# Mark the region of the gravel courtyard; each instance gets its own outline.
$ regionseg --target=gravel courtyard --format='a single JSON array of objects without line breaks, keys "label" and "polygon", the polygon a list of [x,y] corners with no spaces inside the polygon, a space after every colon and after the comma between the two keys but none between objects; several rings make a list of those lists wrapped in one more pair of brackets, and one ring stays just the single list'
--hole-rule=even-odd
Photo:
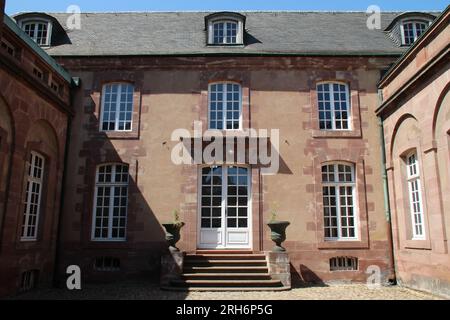
[{"label": "gravel courtyard", "polygon": [[87,286],[80,291],[73,292],[63,289],[47,289],[39,290],[20,295],[14,298],[20,300],[26,299],[39,300],[45,299],[58,300],[66,300],[70,299],[85,300],[101,300],[105,299],[120,300],[441,300],[442,298],[428,294],[396,286],[386,287],[371,290],[367,286],[359,284],[343,285],[334,285],[319,287],[314,287],[296,288],[290,291],[282,292],[176,292],[161,291],[156,285],[143,282],[126,282],[106,285]]}]

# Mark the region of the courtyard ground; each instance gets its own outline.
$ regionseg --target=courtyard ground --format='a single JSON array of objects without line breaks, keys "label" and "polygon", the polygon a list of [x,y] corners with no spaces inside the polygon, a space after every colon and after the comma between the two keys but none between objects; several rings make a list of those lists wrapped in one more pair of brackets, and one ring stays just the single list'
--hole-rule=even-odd
[{"label": "courtyard ground", "polygon": [[138,282],[124,282],[112,284],[94,285],[87,285],[80,291],[69,291],[65,289],[42,289],[22,294],[14,298],[20,300],[26,299],[37,300],[68,300],[72,299],[81,300],[101,300],[105,299],[120,300],[439,300],[443,298],[397,286],[382,287],[378,289],[369,289],[366,285],[360,284],[340,284],[324,286],[316,286],[300,288],[296,288],[290,291],[282,292],[176,292],[162,291],[155,284],[147,283],[143,281]]}]

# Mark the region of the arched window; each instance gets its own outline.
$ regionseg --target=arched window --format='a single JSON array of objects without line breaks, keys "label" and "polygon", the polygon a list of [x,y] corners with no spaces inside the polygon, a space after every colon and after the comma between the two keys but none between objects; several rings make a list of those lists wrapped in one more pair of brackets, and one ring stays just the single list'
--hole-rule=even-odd
[{"label": "arched window", "polygon": [[128,165],[122,164],[109,164],[98,167],[96,177],[94,210],[93,217],[93,229],[92,240],[117,241],[126,239],[127,210],[128,204],[128,194],[129,172]]},{"label": "arched window", "polygon": [[102,102],[101,121],[101,131],[132,131],[133,102],[134,86],[128,83],[113,83],[111,84],[104,85],[103,90]]},{"label": "arched window", "polygon": [[338,163],[335,164],[329,164],[322,166],[323,199],[324,217],[324,225],[325,239],[329,241],[340,240],[353,240],[357,239],[357,216],[355,174],[355,169],[353,165]]},{"label": "arched window", "polygon": [[234,12],[216,12],[205,17],[205,25],[207,32],[207,44],[212,45],[227,46],[244,45],[244,34],[246,18],[244,15]]},{"label": "arched window", "polygon": [[407,156],[407,178],[409,198],[410,210],[412,225],[412,234],[413,240],[424,240],[425,238],[424,218],[421,185],[420,169],[416,151],[415,151]]},{"label": "arched window", "polygon": [[421,21],[410,20],[402,22],[401,26],[402,42],[403,45],[410,45],[412,44],[425,32],[429,25],[429,22]]},{"label": "arched window", "polygon": [[21,236],[21,241],[33,241],[37,239],[39,219],[41,208],[41,201],[44,177],[45,161],[43,156],[36,152],[31,152],[29,158],[27,165],[27,173],[25,194],[24,201],[24,208],[22,225]]},{"label": "arched window", "polygon": [[351,130],[350,113],[350,102],[348,85],[340,83],[331,83],[322,83],[317,85],[319,121],[319,126],[321,130]]},{"label": "arched window", "polygon": [[237,130],[241,129],[242,117],[242,94],[241,85],[234,83],[217,83],[215,84],[211,84],[209,88],[209,129],[228,130]]}]

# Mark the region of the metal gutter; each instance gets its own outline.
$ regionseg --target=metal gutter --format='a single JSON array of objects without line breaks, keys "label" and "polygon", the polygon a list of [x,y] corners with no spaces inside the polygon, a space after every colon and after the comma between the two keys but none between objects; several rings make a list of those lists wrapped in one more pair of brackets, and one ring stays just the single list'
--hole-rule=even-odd
[{"label": "metal gutter", "polygon": [[[395,260],[395,251],[394,246],[392,224],[392,220],[390,204],[390,195],[389,190],[387,170],[386,163],[386,152],[384,134],[384,125],[382,117],[378,117],[378,121],[380,137],[381,153],[381,161],[382,179],[384,200],[385,216],[387,225],[388,233],[389,253],[389,257],[391,265],[392,265],[393,271],[389,276],[389,280],[392,284],[396,284],[397,267]],[[382,93],[379,89],[378,99],[380,104],[382,100]]]}]

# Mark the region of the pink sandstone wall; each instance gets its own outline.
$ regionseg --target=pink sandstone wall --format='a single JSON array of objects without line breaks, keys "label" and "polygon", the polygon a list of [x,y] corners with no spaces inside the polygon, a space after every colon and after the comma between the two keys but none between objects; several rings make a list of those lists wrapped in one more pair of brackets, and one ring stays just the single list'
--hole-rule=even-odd
[{"label": "pink sandstone wall", "polygon": [[[194,120],[206,121],[208,83],[219,80],[230,80],[240,82],[244,89],[244,102],[249,101],[244,110],[247,125],[252,128],[280,129],[281,168],[278,175],[259,177],[257,168],[252,169],[253,183],[254,251],[264,251],[272,248],[266,223],[273,203],[279,203],[279,219],[286,219],[292,223],[288,230],[286,246],[291,256],[294,275],[306,281],[365,281],[367,266],[377,265],[381,268],[384,281],[391,272],[388,227],[384,213],[381,177],[379,129],[374,111],[377,107],[377,85],[381,70],[394,61],[389,58],[208,58],[127,58],[68,59],[60,58],[59,62],[82,80],[82,89],[75,99],[76,114],[71,135],[66,198],[63,215],[60,273],[70,264],[81,265],[87,280],[113,280],[125,276],[141,274],[158,278],[159,251],[165,249],[164,234],[161,223],[171,221],[173,209],[181,209],[181,218],[187,225],[183,230],[180,249],[195,252],[197,235],[197,166],[176,166],[170,161],[171,149],[177,143],[169,141],[172,131],[178,128],[192,129]],[[100,243],[90,241],[95,169],[98,164],[113,161],[129,163],[132,177],[128,221],[128,241],[124,243]],[[323,237],[321,180],[320,167],[326,161],[347,161],[356,164],[361,241],[334,243],[325,242]],[[128,137],[99,133],[98,127],[102,84],[113,81],[128,81],[135,84],[135,118],[139,122],[139,130],[130,133]],[[355,130],[349,133],[334,133],[326,135],[318,131],[315,83],[323,80],[338,80],[350,84]],[[329,258],[336,256],[357,256],[360,262],[359,270],[351,272],[329,272]],[[121,272],[105,275],[92,270],[94,258],[105,255],[121,258]]]}]

